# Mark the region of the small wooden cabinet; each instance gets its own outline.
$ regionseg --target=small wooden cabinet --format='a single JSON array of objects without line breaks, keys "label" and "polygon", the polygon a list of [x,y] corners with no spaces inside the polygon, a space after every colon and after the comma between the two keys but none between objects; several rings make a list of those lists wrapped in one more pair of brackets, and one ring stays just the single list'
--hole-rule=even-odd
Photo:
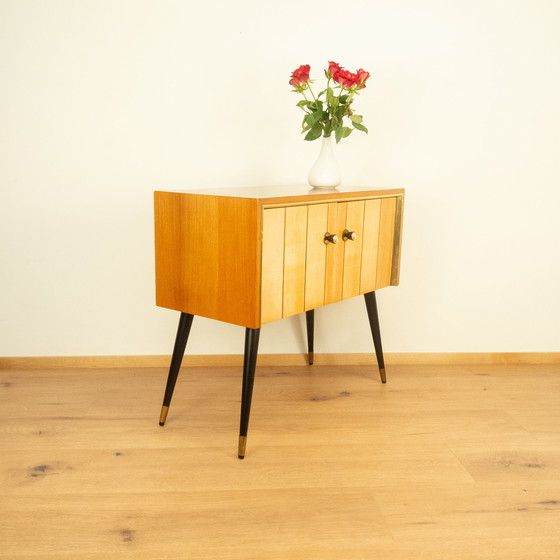
[{"label": "small wooden cabinet", "polygon": [[[164,424],[193,315],[198,315],[246,327],[247,337],[256,348],[245,348],[244,397],[250,401],[254,371],[247,371],[258,344],[258,331],[263,324],[307,311],[309,328],[313,310],[321,306],[365,294],[378,360],[382,357],[380,338],[373,331],[377,318],[374,291],[387,286],[398,285],[404,193],[402,189],[377,190],[358,188],[349,188],[326,192],[284,187],[251,189],[223,189],[183,192],[155,191],[156,305],[182,312],[160,425]],[[385,369],[379,361],[383,379]]]}]

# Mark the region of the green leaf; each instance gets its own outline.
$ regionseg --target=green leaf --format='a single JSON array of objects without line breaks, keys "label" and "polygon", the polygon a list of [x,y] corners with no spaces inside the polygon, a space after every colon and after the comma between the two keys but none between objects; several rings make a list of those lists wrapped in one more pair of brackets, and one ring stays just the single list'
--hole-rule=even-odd
[{"label": "green leaf", "polygon": [[366,134],[368,133],[368,129],[363,125],[359,123],[353,122],[353,126],[358,130],[365,132]]},{"label": "green leaf", "polygon": [[312,127],[315,123],[317,119],[316,118],[316,113],[308,113],[304,118],[304,123],[310,127]]},{"label": "green leaf", "polygon": [[305,137],[306,142],[307,141],[312,141],[322,136],[323,130],[321,123],[316,123],[307,134]]},{"label": "green leaf", "polygon": [[307,114],[304,118],[304,123],[305,123],[310,127],[317,123],[321,121],[323,117],[323,113],[322,110],[316,110],[312,112]]},{"label": "green leaf", "polygon": [[329,107],[333,112],[339,106],[340,102],[339,97],[335,96],[333,90],[330,88],[328,88],[327,93],[327,102]]},{"label": "green leaf", "polygon": [[363,116],[353,114],[353,115],[350,116],[351,121],[354,123],[361,123],[363,120]]},{"label": "green leaf", "polygon": [[335,138],[337,143],[339,142],[342,137],[342,126],[338,126],[335,130]]},{"label": "green leaf", "polygon": [[306,118],[310,115],[306,115],[302,121],[302,132],[304,132],[310,129],[314,123],[308,124],[307,125]]},{"label": "green leaf", "polygon": [[330,118],[331,131],[335,131],[339,125],[339,121],[336,116],[336,115],[333,114],[331,120]]},{"label": "green leaf", "polygon": [[302,108],[306,107],[309,102],[306,100],[301,100],[295,105]]},{"label": "green leaf", "polygon": [[351,134],[352,130],[351,128],[342,126],[340,126],[336,129],[335,134],[337,144],[342,138],[346,138],[347,137]]}]

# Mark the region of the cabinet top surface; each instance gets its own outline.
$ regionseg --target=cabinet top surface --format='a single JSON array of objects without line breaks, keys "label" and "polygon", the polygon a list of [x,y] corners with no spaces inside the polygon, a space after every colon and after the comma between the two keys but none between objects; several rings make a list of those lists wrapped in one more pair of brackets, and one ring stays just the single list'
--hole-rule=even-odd
[{"label": "cabinet top surface", "polygon": [[404,189],[386,189],[358,186],[345,186],[334,189],[312,189],[308,186],[301,185],[285,186],[246,187],[230,188],[217,188],[178,190],[157,189],[161,191],[188,194],[254,199],[261,204],[274,204],[286,202],[341,199],[356,198],[367,196],[391,196],[404,194]]}]

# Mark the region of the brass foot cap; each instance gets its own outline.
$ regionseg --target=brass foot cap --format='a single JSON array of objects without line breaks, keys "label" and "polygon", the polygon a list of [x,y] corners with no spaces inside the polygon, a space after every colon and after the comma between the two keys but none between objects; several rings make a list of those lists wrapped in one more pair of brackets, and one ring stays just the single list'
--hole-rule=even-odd
[{"label": "brass foot cap", "polygon": [[314,361],[314,352],[309,352],[308,355],[308,361],[309,365],[313,365]]},{"label": "brass foot cap", "polygon": [[162,426],[165,424],[169,409],[169,406],[165,406],[165,404],[162,408],[159,421],[159,425]]},{"label": "brass foot cap", "polygon": [[247,438],[246,436],[241,436],[239,437],[238,450],[238,457],[239,459],[243,459],[245,455]]},{"label": "brass foot cap", "polygon": [[386,377],[385,368],[379,368],[380,375],[382,383],[386,383]]}]

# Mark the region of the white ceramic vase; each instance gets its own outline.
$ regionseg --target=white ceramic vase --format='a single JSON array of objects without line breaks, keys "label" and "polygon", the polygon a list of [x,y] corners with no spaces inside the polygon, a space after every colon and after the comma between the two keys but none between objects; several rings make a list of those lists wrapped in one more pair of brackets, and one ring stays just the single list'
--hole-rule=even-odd
[{"label": "white ceramic vase", "polygon": [[327,137],[322,137],[322,143],[320,153],[309,173],[308,182],[314,189],[332,189],[338,186],[342,180],[341,174],[335,158],[332,142],[332,136]]}]

